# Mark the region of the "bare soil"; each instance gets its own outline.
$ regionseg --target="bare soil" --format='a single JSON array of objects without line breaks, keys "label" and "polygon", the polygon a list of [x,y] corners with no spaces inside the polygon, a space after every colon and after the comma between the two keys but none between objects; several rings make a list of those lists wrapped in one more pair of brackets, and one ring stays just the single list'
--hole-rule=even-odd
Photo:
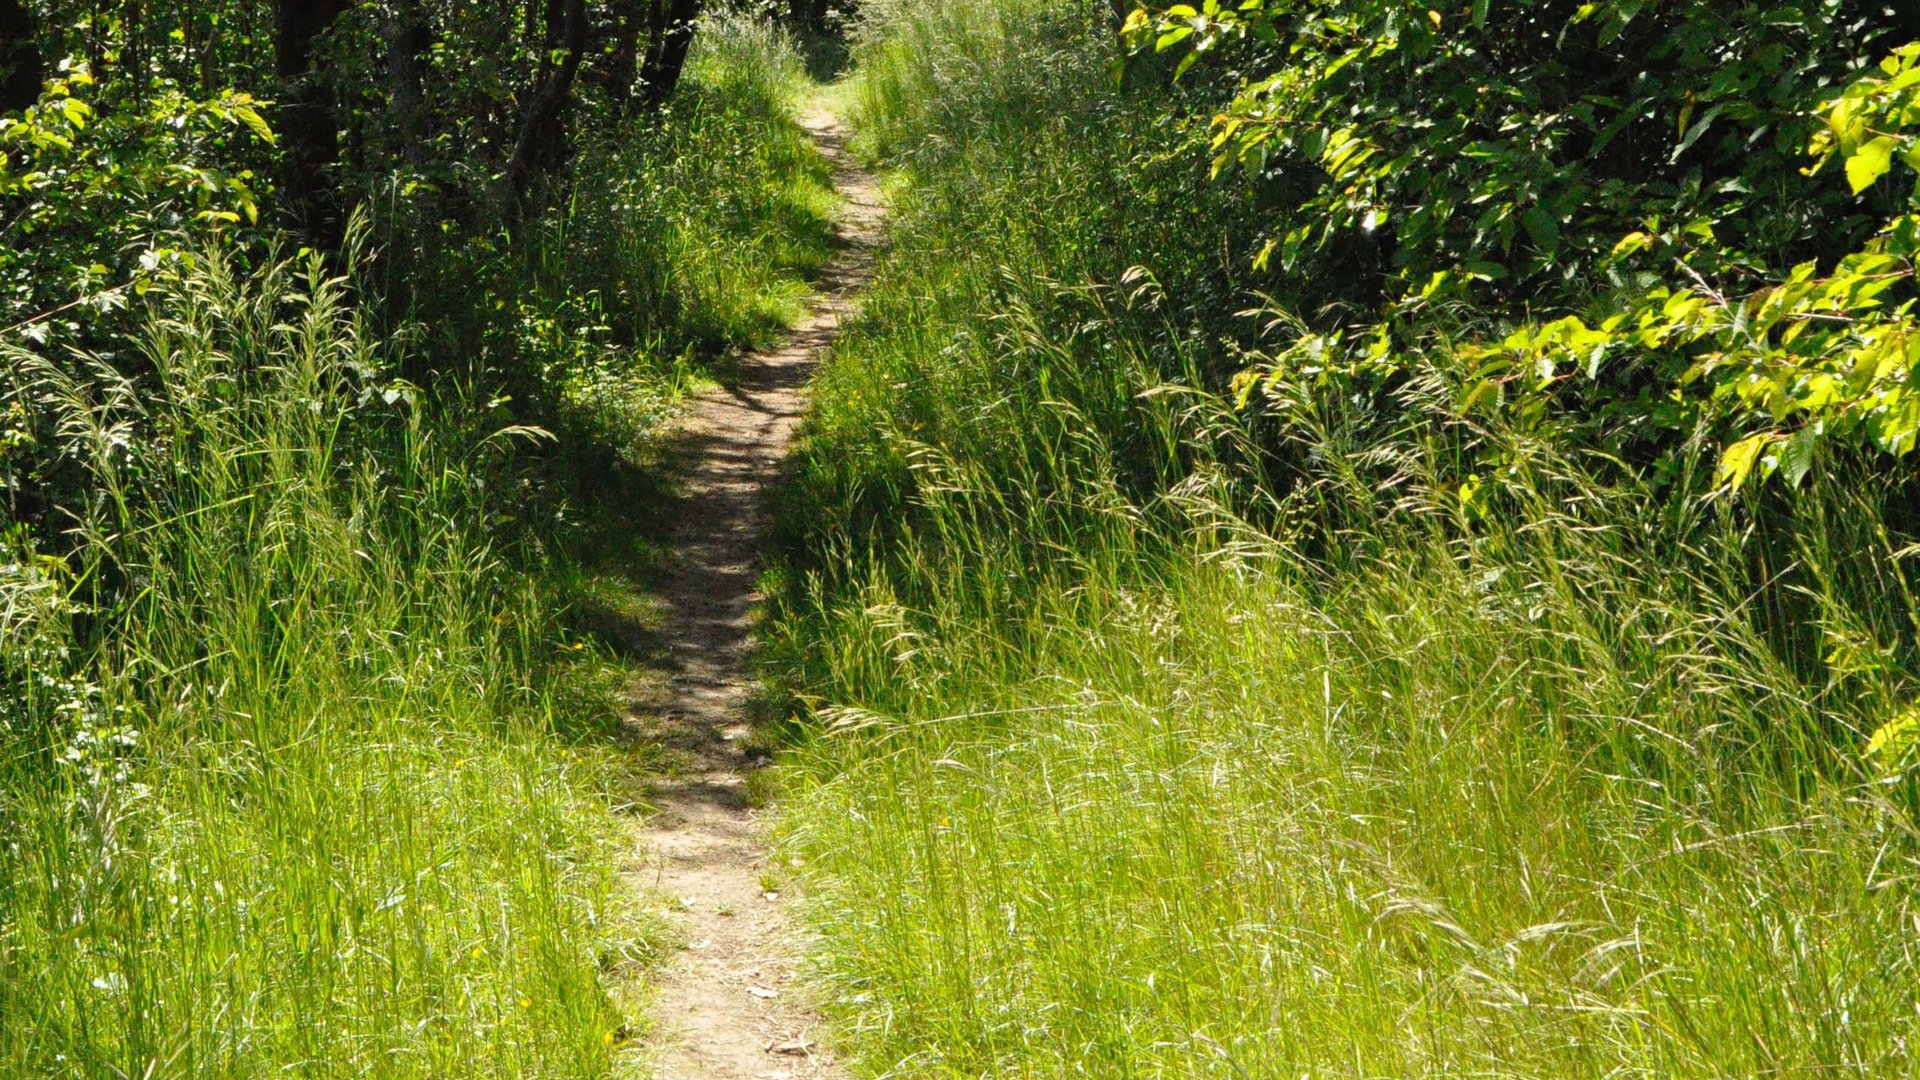
[{"label": "bare soil", "polygon": [[819,299],[783,345],[745,358],[730,386],[697,399],[678,453],[687,465],[670,537],[674,556],[659,589],[673,687],[663,710],[646,724],[687,766],[654,783],[648,800],[657,810],[638,832],[647,866],[638,883],[676,909],[687,943],[656,972],[655,1011],[660,1027],[659,1077],[679,1080],[795,1080],[844,1077],[826,1043],[823,1025],[794,980],[796,955],[779,878],[770,875],[764,811],[749,796],[748,776],[766,760],[750,738],[754,684],[747,664],[766,516],[763,487],[775,474],[805,407],[805,384],[822,350],[830,346],[871,268],[882,212],[871,177],[845,152],[845,132],[832,114],[816,109],[802,121],[830,161],[845,207],[835,227],[843,247],[818,280]]}]

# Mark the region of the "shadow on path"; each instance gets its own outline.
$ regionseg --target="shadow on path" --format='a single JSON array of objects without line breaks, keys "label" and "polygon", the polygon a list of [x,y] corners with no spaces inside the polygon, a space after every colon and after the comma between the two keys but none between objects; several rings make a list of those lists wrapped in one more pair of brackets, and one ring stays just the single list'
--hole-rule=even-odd
[{"label": "shadow on path", "polygon": [[798,997],[780,897],[765,886],[766,846],[763,825],[747,794],[747,776],[766,759],[748,745],[753,684],[748,663],[760,558],[768,521],[763,489],[773,480],[805,407],[804,388],[821,351],[832,344],[857,292],[869,278],[882,213],[871,177],[845,152],[846,133],[833,115],[818,110],[802,121],[828,158],[845,205],[837,229],[842,249],[816,280],[820,298],[784,343],[741,360],[730,386],[695,400],[688,429],[672,454],[689,465],[667,529],[672,561],[659,578],[656,595],[662,606],[661,650],[672,677],[668,699],[632,722],[689,764],[684,770],[655,784],[649,798],[657,810],[639,832],[647,861],[646,883],[677,904],[689,944],[658,971],[657,1015],[665,1033],[659,1076],[679,1080],[797,1080],[845,1076],[815,1035],[821,1021]]}]

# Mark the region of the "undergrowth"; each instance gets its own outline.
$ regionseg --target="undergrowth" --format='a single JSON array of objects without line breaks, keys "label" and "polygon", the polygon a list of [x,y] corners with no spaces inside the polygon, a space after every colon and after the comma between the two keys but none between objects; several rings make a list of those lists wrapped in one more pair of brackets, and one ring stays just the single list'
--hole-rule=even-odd
[{"label": "undergrowth", "polygon": [[645,1055],[644,974],[664,940],[617,874],[631,774],[647,757],[617,725],[628,674],[616,643],[593,633],[591,563],[604,548],[632,553],[664,422],[695,378],[724,378],[727,356],[767,339],[793,310],[827,248],[825,174],[788,111],[802,67],[790,44],[763,24],[728,15],[704,27],[687,89],[668,116],[636,122],[616,145],[580,147],[568,203],[511,240],[459,239],[444,249],[399,250],[393,206],[374,207],[342,262],[207,244],[155,272],[109,356],[55,354],[15,340],[0,357],[0,464],[52,511],[0,529],[0,1074],[69,1076],[603,1076]]},{"label": "undergrowth", "polygon": [[[393,389],[382,374],[391,363],[318,262],[275,262],[247,277],[214,254],[170,286],[142,334],[155,378],[84,387],[38,359],[17,355],[89,454],[82,464],[109,497],[78,525],[79,547],[61,560],[10,550],[8,593],[38,598],[9,628],[5,851],[0,867],[0,1008],[8,1017],[0,1060],[19,1075],[248,1075],[288,1066],[312,1075],[596,1074],[622,1019],[598,983],[596,952],[617,934],[608,822],[589,763],[554,753],[541,694],[531,682],[548,624],[528,583],[510,571],[488,541],[489,484],[514,437],[461,432]],[[70,629],[76,619],[112,620],[119,631],[89,651]],[[146,416],[159,426],[137,446],[125,439]]]},{"label": "undergrowth", "polygon": [[[689,389],[724,373],[732,358],[773,340],[800,311],[809,278],[830,256],[832,192],[825,165],[791,115],[807,76],[790,36],[765,20],[722,9],[703,20],[681,91],[661,115],[626,121],[615,138],[588,144],[574,157],[565,200],[507,244],[483,236],[442,251],[432,235],[397,234],[421,246],[392,255],[383,271],[408,282],[406,316],[429,331],[428,358],[447,358],[493,372],[509,393],[524,396],[517,412],[555,430],[564,452],[599,454],[606,460],[571,462],[572,470],[652,466],[659,437]],[[485,302],[472,303],[475,280],[486,282]]]},{"label": "undergrowth", "polygon": [[[1583,448],[1460,413],[1459,365],[1439,343],[1401,358],[1407,372],[1384,402],[1304,372],[1251,412],[1235,404],[1232,374],[1260,359],[1260,278],[1236,235],[1248,190],[1205,185],[1205,154],[1169,151],[1172,115],[1113,83],[1108,5],[974,0],[952,5],[873,4],[855,54],[863,139],[901,172],[892,238],[870,299],[823,372],[782,515],[785,542],[767,659],[798,713],[786,765],[786,852],[806,870],[823,984],[863,1076],[1520,1076],[1913,1075],[1916,779],[1867,752],[1869,734],[1911,699],[1908,499],[1899,483],[1861,462],[1839,461],[1792,499],[1737,503],[1712,492],[1712,440],[1697,439],[1657,481]],[[1504,463],[1498,499],[1467,499],[1456,480],[1464,457]]]}]

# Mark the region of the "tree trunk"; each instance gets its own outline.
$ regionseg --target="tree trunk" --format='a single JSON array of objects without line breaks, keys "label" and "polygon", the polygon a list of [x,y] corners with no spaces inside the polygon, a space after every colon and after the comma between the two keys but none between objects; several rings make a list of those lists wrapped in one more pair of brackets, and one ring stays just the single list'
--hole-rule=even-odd
[{"label": "tree trunk", "polygon": [[534,178],[557,157],[555,149],[564,142],[564,114],[587,44],[589,28],[585,0],[565,0],[564,28],[560,35],[564,43],[563,61],[546,72],[527,105],[512,154],[505,170],[507,222],[510,228],[523,218]]},{"label": "tree trunk", "polygon": [[140,0],[126,0],[121,11],[123,47],[120,65],[123,79],[129,79],[135,102],[143,106],[147,99],[147,91],[153,75],[147,53],[146,33],[143,7]]},{"label": "tree trunk", "polygon": [[38,101],[43,85],[44,67],[31,16],[23,0],[0,0],[0,112],[21,111]]},{"label": "tree trunk", "polygon": [[539,55],[539,70],[542,77],[549,73],[553,66],[552,56],[561,43],[564,32],[564,21],[568,13],[565,0],[544,0],[542,24],[543,33],[542,46]]},{"label": "tree trunk", "polygon": [[639,44],[645,24],[645,7],[641,0],[622,0],[618,7],[607,77],[609,98],[620,116],[624,117],[630,113],[633,103],[635,83],[639,73]]},{"label": "tree trunk", "polygon": [[280,127],[285,149],[283,185],[300,226],[317,248],[336,250],[344,237],[344,217],[337,195],[327,180],[338,156],[338,134],[328,88],[313,60],[316,43],[346,9],[349,0],[276,0],[276,73],[283,87],[280,108]]},{"label": "tree trunk", "polygon": [[427,137],[425,58],[433,43],[433,33],[426,14],[417,0],[401,0],[395,4],[386,29],[387,71],[391,124],[394,140],[398,143],[401,159],[417,169],[425,160],[424,143]]},{"label": "tree trunk", "polygon": [[643,102],[648,110],[657,110],[671,98],[677,86],[692,43],[695,19],[699,10],[698,0],[651,0],[650,37],[646,58],[641,74]]}]

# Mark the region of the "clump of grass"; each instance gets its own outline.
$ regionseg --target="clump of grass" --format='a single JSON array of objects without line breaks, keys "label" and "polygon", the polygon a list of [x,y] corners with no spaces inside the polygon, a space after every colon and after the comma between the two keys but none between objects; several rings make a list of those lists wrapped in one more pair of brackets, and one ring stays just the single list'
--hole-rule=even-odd
[{"label": "clump of grass", "polygon": [[81,463],[106,497],[79,526],[80,544],[60,567],[69,608],[47,618],[108,620],[114,628],[91,656],[68,646],[6,673],[39,687],[7,725],[0,872],[0,1064],[19,1075],[250,1075],[283,1070],[399,1076],[604,1074],[621,1017],[595,974],[595,945],[620,919],[605,847],[611,836],[591,763],[558,751],[539,694],[526,682],[549,625],[487,543],[489,462],[510,451],[511,433],[472,442],[386,379],[386,357],[318,260],[275,261],[248,276],[214,253],[170,285],[137,341],[155,375],[137,388],[101,369],[94,391],[18,353],[87,455]]},{"label": "clump of grass", "polygon": [[[902,570],[864,574],[860,588],[808,612],[803,626],[822,643],[812,691],[825,729],[790,758],[790,841],[811,870],[813,923],[828,945],[830,979],[871,1065],[937,1075],[1222,1075],[1745,1075],[1857,1065],[1865,1074],[1909,1075],[1914,1016],[1904,979],[1915,894],[1901,866],[1918,854],[1908,798],[1850,765],[1860,712],[1831,709],[1776,662],[1727,596],[1649,574],[1622,521],[1502,556],[1400,544],[1332,585],[1278,542],[1249,538],[1143,562],[1118,536],[1082,532],[1074,570],[1037,584],[997,553],[972,573],[918,541],[904,545]],[[982,598],[974,581],[997,576],[1028,581],[1012,598]]]},{"label": "clump of grass", "polygon": [[[1140,128],[1094,74],[1044,108],[1034,58],[1073,40],[1021,2],[881,8],[859,49],[871,147],[896,154],[908,178],[874,295],[825,370],[783,514],[788,546],[768,659],[806,713],[784,762],[787,850],[804,872],[823,979],[865,1072],[917,1076],[1431,1076],[1914,1075],[1915,776],[1860,760],[1867,732],[1912,697],[1898,494],[1844,466],[1759,523],[1558,446],[1458,416],[1451,357],[1414,357],[1391,425],[1307,380],[1282,430],[1233,409],[1224,375],[1255,345],[1231,311],[1232,271],[1206,252],[1231,230],[1232,198],[1115,170]],[[1470,508],[1441,467],[1465,438],[1506,450],[1502,496]],[[1135,220],[1179,199],[1181,228]],[[1104,56],[1089,45],[1078,69],[1101,73]]]}]

